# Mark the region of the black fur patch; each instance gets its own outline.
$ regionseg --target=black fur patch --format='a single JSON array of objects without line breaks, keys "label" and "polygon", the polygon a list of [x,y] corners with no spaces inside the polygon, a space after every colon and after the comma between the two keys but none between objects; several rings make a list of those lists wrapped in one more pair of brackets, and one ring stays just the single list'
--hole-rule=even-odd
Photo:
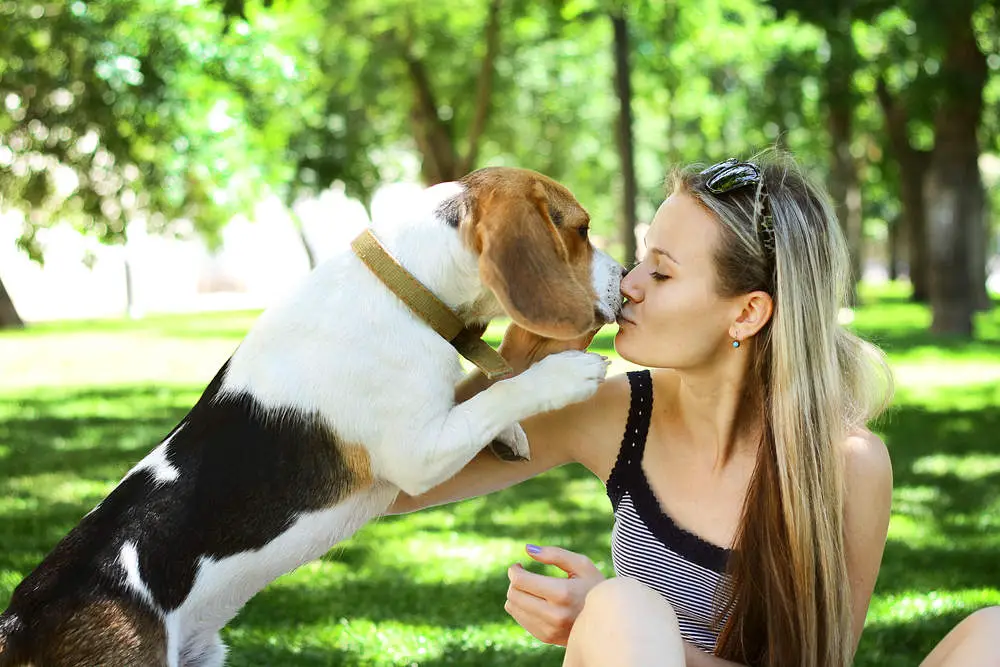
[{"label": "black fur patch", "polygon": [[135,542],[140,559],[140,571],[156,602],[168,611],[179,606],[189,593],[195,577],[198,558],[203,555],[218,559],[243,551],[260,548],[289,527],[300,513],[332,506],[358,487],[335,438],[314,416],[289,410],[279,414],[266,414],[249,394],[220,396],[219,391],[228,366],[227,361],[190,412],[174,430],[165,457],[180,473],[177,480],[158,485],[149,470],[138,471],[122,482],[94,511],[85,517],[14,591],[9,609],[0,616],[0,630],[18,628],[14,635],[43,637],[89,600],[101,597],[134,596],[123,586],[119,552],[125,541]]},{"label": "black fur patch", "polygon": [[563,212],[551,206],[548,206],[548,210],[550,218],[556,227],[561,227],[563,223]]},{"label": "black fur patch", "polygon": [[454,228],[458,228],[462,220],[463,215],[467,207],[467,194],[460,193],[441,202],[434,213],[441,218],[450,226]]}]

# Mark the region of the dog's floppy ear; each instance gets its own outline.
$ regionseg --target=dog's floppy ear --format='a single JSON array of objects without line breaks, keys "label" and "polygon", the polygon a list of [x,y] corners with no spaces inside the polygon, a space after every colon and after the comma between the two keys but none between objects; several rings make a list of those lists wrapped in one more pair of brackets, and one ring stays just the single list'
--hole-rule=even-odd
[{"label": "dog's floppy ear", "polygon": [[481,250],[479,268],[482,283],[493,291],[508,314],[523,328],[546,337],[563,339],[577,337],[595,326],[594,297],[587,284],[582,284],[570,266],[567,248],[550,216],[544,190],[537,182],[527,193],[512,194],[506,191],[494,191],[481,194],[477,203],[479,218],[476,222],[476,237]]}]

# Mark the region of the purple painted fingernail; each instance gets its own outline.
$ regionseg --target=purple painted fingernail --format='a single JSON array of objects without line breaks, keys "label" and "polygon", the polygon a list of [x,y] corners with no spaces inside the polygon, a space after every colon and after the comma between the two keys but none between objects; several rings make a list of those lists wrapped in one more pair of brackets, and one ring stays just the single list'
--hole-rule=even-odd
[{"label": "purple painted fingernail", "polygon": [[531,544],[526,544],[526,550],[529,554],[536,555],[541,552],[541,547]]}]

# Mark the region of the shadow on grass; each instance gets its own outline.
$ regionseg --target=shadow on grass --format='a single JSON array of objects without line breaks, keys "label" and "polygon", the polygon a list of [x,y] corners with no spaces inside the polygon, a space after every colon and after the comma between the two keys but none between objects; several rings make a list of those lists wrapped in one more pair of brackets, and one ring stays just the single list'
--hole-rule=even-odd
[{"label": "shadow on grass", "polygon": [[293,582],[265,589],[250,602],[232,625],[246,629],[276,631],[292,630],[303,625],[334,624],[341,618],[379,623],[388,621],[448,628],[461,628],[489,623],[502,623],[509,620],[503,608],[509,582],[502,567],[493,577],[458,581],[417,581],[408,569],[376,568],[377,573],[350,577],[333,575],[320,581],[314,576],[307,583]]},{"label": "shadow on grass", "polygon": [[[166,434],[189,408],[190,388],[118,387],[110,389],[36,391],[0,410],[0,571],[22,576],[93,506],[93,490],[76,493],[50,487],[49,475],[94,484],[113,484]],[[942,405],[940,411],[907,404],[895,408],[878,430],[888,443],[893,459],[896,489],[905,495],[907,488],[921,491],[915,498],[897,504],[897,515],[910,518],[924,530],[944,537],[931,547],[890,540],[885,553],[876,593],[890,594],[908,590],[958,590],[994,587],[1000,581],[1000,540],[994,519],[988,518],[1000,495],[1000,465],[977,466],[976,461],[1000,459],[995,434],[1000,432],[1000,407],[989,400],[991,389],[961,391],[971,398],[969,410]],[[507,621],[502,604],[507,584],[503,575],[448,582],[446,572],[441,581],[418,581],[417,572],[392,566],[380,556],[380,544],[362,540],[348,541],[324,558],[347,565],[349,571],[371,571],[365,576],[332,576],[319,584],[296,582],[270,587],[254,598],[233,624],[231,664],[338,665],[372,664],[350,653],[333,649],[291,649],[281,640],[296,627],[337,623],[340,617],[460,628]],[[428,511],[443,513],[440,524],[412,530],[478,538],[536,539],[545,543],[575,545],[596,560],[607,558],[611,513],[580,506],[566,488],[591,475],[579,466],[562,467],[509,490],[473,502],[479,504]],[[898,624],[875,622],[866,630],[857,665],[914,665],[964,615],[940,612],[919,621]],[[449,644],[441,656],[420,663],[422,665],[559,665],[562,652]],[[9,595],[9,578],[0,589],[0,609]],[[501,509],[539,507],[537,514],[522,509],[513,515]],[[994,521],[992,534],[980,518]],[[391,517],[382,521],[406,521],[406,517]]]},{"label": "shadow on grass", "polygon": [[[230,650],[226,665],[233,667],[268,667],[291,665],[306,667],[356,667],[373,664],[370,660],[355,652],[334,648],[316,647],[295,649],[277,644],[265,636],[253,636],[239,641],[229,640]],[[460,642],[448,642],[435,657],[409,660],[398,659],[395,664],[424,667],[520,667],[559,667],[562,663],[564,649],[548,646],[520,650],[492,645]],[[378,664],[388,664],[381,659]]]},{"label": "shadow on grass", "polygon": [[226,640],[229,650],[226,662],[227,667],[271,667],[285,665],[294,665],[304,667],[354,667],[366,664],[357,654],[342,649],[328,648],[293,648],[276,643],[266,636],[254,636],[247,638],[242,637],[237,640],[230,638]]},{"label": "shadow on grass", "polygon": [[1000,355],[1000,300],[994,300],[994,307],[988,311],[977,313],[974,317],[975,339],[971,341],[960,337],[937,335],[930,331],[932,316],[930,310],[925,306],[908,302],[906,297],[899,295],[881,294],[874,302],[856,311],[857,318],[852,327],[865,338],[877,344],[889,353],[905,353],[918,349],[935,348],[940,352],[970,356],[985,354],[990,355]]},{"label": "shadow on grass", "polygon": [[879,623],[870,623],[866,627],[857,651],[854,667],[915,667],[954,626],[968,614],[962,613],[942,613],[916,621],[895,624]]}]

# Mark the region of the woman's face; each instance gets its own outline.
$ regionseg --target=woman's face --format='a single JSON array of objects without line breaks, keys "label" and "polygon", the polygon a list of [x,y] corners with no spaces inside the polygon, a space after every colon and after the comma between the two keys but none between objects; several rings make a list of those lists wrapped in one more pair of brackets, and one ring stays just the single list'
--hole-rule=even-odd
[{"label": "woman's face", "polygon": [[727,349],[731,353],[730,329],[741,309],[737,299],[720,297],[716,291],[716,271],[713,256],[719,236],[719,226],[713,215],[687,193],[675,192],[660,205],[646,236],[644,257],[622,281],[621,288],[626,300],[615,343],[616,349],[623,358],[643,366],[684,369],[700,368],[709,364]]}]

